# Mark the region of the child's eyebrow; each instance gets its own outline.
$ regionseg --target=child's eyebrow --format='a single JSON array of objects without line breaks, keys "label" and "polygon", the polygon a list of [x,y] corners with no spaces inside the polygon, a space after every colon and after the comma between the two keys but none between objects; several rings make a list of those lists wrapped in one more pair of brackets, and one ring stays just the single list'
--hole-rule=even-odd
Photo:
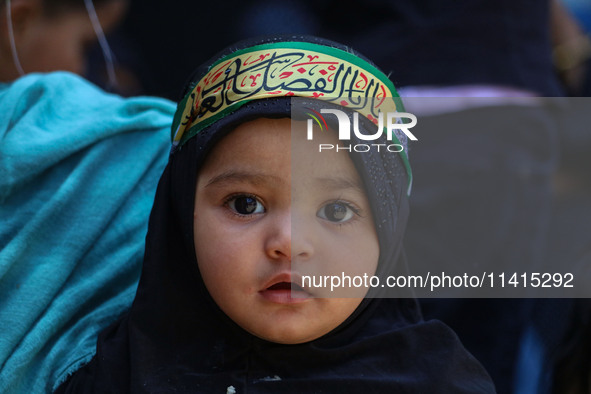
[{"label": "child's eyebrow", "polygon": [[218,175],[209,180],[205,186],[206,187],[227,183],[249,183],[256,186],[263,184],[276,183],[283,183],[286,181],[279,177],[273,175],[261,173],[233,170],[229,170]]},{"label": "child's eyebrow", "polygon": [[346,190],[351,189],[360,193],[365,194],[365,191],[361,184],[355,179],[348,177],[338,176],[330,177],[320,177],[315,179],[315,183],[321,188],[331,191],[338,190]]}]

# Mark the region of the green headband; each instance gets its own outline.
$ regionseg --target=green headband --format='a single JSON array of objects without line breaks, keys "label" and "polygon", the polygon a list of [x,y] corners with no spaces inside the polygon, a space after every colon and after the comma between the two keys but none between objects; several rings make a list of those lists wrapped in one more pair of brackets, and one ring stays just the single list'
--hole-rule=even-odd
[{"label": "green headband", "polygon": [[[202,78],[195,83],[179,104],[173,121],[172,136],[173,149],[182,146],[186,141],[211,124],[235,111],[243,105],[254,100],[282,97],[305,97],[333,103],[355,110],[376,124],[378,112],[395,112],[398,108],[404,111],[401,101],[392,82],[379,70],[368,62],[346,51],[328,46],[305,42],[278,42],[258,45],[236,51],[216,61]],[[394,133],[391,138],[406,148],[400,152],[409,178],[409,193],[412,182],[412,173],[406,152],[407,140],[403,133]]]}]

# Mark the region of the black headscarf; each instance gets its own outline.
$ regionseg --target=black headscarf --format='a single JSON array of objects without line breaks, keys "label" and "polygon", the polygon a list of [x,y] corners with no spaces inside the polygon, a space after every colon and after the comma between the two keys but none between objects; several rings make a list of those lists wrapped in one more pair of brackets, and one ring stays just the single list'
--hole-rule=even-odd
[{"label": "black headscarf", "polygon": [[[158,393],[170,392],[187,393],[355,393],[363,391],[397,393],[494,393],[494,387],[484,369],[462,346],[454,333],[439,321],[424,322],[414,298],[366,298],[342,324],[324,336],[304,344],[284,345],[265,341],[246,332],[222,312],[208,293],[199,272],[194,250],[193,217],[196,179],[207,154],[216,143],[239,124],[260,117],[288,117],[291,109],[289,97],[253,100],[202,130],[174,151],[160,181],[150,219],[143,269],[135,300],[128,314],[101,334],[98,340],[96,356],[58,389],[62,393],[105,393],[109,392]],[[400,155],[376,150],[361,154],[350,154],[363,182],[372,210],[380,247],[378,274],[405,272],[402,240],[408,214],[408,176]],[[310,41],[351,51],[336,44],[309,37],[290,37],[289,41]],[[254,44],[249,42],[229,49],[227,53]],[[192,79],[196,82],[203,74],[203,68]]]}]

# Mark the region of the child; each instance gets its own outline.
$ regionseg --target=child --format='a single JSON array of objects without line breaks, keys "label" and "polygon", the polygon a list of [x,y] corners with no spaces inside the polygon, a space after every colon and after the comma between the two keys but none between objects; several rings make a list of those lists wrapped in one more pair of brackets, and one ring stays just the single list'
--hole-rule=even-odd
[{"label": "child", "polygon": [[[424,322],[413,298],[316,298],[314,289],[302,286],[298,270],[352,267],[359,273],[382,275],[402,270],[402,237],[407,218],[410,175],[405,154],[375,149],[365,153],[317,152],[318,144],[340,144],[335,132],[316,129],[310,141],[296,113],[293,132],[290,126],[291,96],[305,97],[307,109],[327,102],[349,87],[355,99],[377,97],[374,93],[397,96],[392,84],[372,64],[341,45],[310,37],[281,37],[241,43],[227,50],[195,73],[177,110],[173,127],[173,151],[160,182],[150,220],[143,270],[134,304],[126,316],[99,336],[96,356],[58,388],[58,393],[109,392],[200,392],[211,393],[278,392],[414,392],[491,393],[495,389],[484,369],[463,349],[456,336],[440,322]],[[370,135],[371,122],[360,115],[360,128]],[[351,145],[365,142],[352,135]],[[402,134],[397,134],[400,145],[407,145]],[[353,107],[352,101],[340,105]]]}]

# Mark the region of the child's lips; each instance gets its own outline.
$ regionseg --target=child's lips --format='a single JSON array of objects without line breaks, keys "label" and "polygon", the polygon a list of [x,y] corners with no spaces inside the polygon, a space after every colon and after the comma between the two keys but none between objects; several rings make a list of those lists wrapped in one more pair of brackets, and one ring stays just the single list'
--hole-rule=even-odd
[{"label": "child's lips", "polygon": [[300,303],[310,299],[311,295],[297,283],[301,283],[301,278],[299,275],[288,272],[284,272],[274,276],[269,282],[267,282],[259,292],[266,300],[280,304],[291,304]]}]

